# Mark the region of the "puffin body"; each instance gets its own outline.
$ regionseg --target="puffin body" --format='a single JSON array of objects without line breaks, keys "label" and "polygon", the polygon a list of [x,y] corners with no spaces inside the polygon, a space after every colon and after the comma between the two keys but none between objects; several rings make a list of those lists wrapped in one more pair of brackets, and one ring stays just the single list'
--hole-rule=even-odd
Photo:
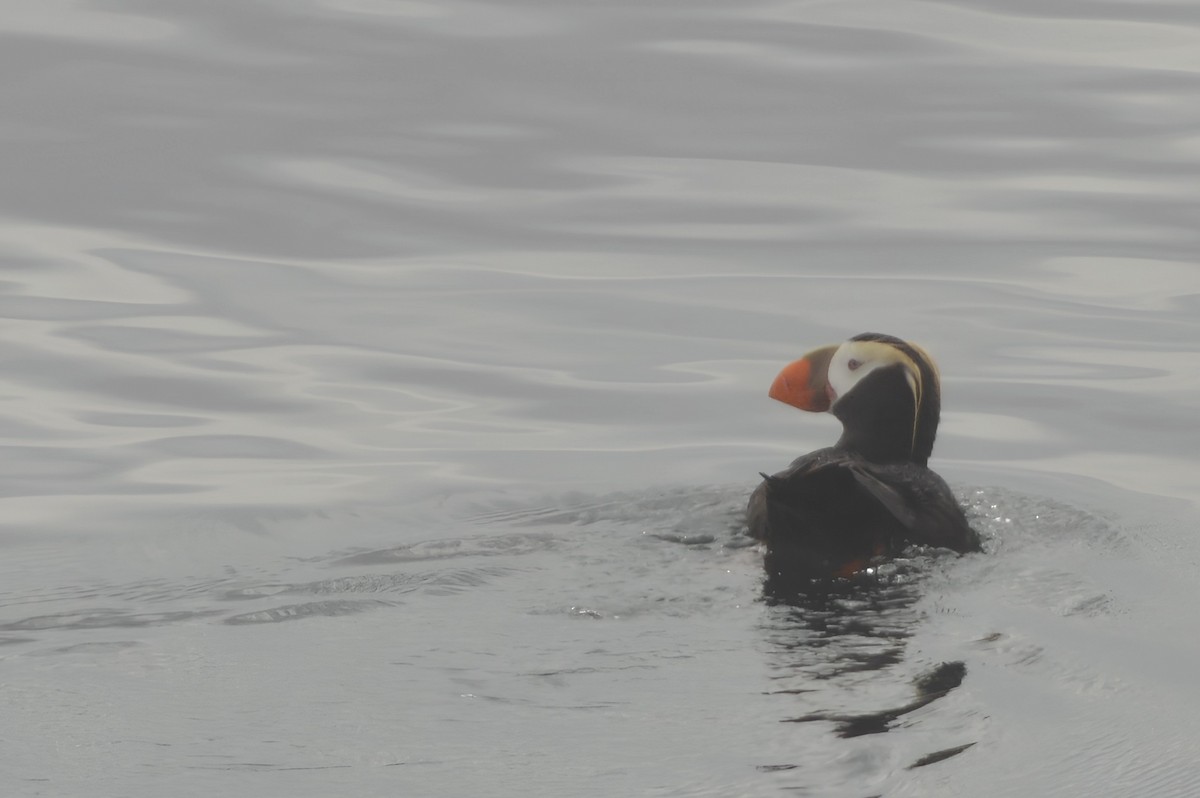
[{"label": "puffin body", "polygon": [[843,423],[843,434],[835,445],[797,458],[787,469],[765,479],[751,495],[746,513],[750,535],[766,544],[765,567],[772,578],[805,579],[850,576],[880,557],[892,556],[911,543],[943,547],[962,552],[980,550],[979,539],[944,480],[927,467],[940,417],[940,382],[935,364],[921,348],[891,336],[865,332],[842,344],[820,348],[784,368],[771,387],[770,397],[812,412],[829,411]]}]

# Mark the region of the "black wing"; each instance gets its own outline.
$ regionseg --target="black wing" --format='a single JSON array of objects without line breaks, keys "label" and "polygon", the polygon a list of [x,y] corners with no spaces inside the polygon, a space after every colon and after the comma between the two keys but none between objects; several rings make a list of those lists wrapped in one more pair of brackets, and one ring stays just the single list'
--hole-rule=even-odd
[{"label": "black wing", "polygon": [[930,469],[913,463],[878,465],[837,449],[823,449],[798,459],[787,470],[765,478],[750,498],[747,519],[751,536],[769,543],[785,541],[813,549],[834,549],[847,553],[884,546],[895,551],[908,542],[951,548],[960,552],[979,550],[979,540],[946,483]]}]

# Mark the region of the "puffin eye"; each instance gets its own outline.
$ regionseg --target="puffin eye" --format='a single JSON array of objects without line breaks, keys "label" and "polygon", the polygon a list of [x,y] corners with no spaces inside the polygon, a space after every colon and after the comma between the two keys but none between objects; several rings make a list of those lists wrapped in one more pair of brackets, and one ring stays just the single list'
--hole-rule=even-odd
[{"label": "puffin eye", "polygon": [[847,366],[850,371],[854,371],[858,369],[862,364],[860,360],[854,359],[850,359],[847,364]]}]

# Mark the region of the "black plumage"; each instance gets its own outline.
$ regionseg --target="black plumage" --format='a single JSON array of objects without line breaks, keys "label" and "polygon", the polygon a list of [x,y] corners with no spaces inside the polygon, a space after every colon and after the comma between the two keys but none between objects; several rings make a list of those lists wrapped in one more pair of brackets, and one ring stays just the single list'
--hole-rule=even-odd
[{"label": "black plumage", "polygon": [[750,497],[747,512],[749,534],[766,544],[765,568],[772,577],[815,578],[849,575],[914,543],[943,547],[961,552],[979,550],[979,539],[945,481],[925,465],[933,447],[940,411],[940,386],[936,368],[924,351],[894,337],[867,333],[839,346],[819,349],[784,370],[772,388],[771,396],[806,410],[828,410],[842,421],[843,433],[837,444],[800,457],[786,469],[763,480]]}]

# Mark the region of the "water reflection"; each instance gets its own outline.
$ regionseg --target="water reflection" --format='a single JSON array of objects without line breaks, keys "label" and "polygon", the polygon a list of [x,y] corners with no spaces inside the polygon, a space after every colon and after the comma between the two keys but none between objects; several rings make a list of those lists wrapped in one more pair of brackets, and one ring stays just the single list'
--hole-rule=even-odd
[{"label": "water reflection", "polygon": [[[828,749],[828,757],[852,758],[851,750],[838,741],[882,734],[914,725],[913,713],[932,705],[962,685],[967,673],[967,664],[959,659],[930,664],[910,657],[910,643],[928,621],[920,605],[935,567],[946,560],[915,551],[914,556],[899,559],[846,580],[766,580],[762,598],[768,609],[762,624],[776,721],[796,730],[807,729],[805,748],[812,750]],[[891,740],[886,744],[896,751],[892,760],[910,770],[941,762],[967,750],[978,742],[978,730],[955,725],[946,730],[944,718],[901,741]],[[865,767],[865,762],[854,769],[849,783],[877,776],[880,765]],[[798,765],[774,763],[759,769],[784,772]]]},{"label": "water reflection", "polygon": [[[770,576],[764,582],[763,597],[770,609],[766,617],[765,636],[770,646],[775,679],[785,682],[795,679],[804,681],[804,690],[811,689],[812,680],[825,681],[856,673],[883,670],[903,660],[905,644],[920,616],[913,607],[921,596],[920,579],[911,567],[902,568],[890,563],[883,573],[860,574],[850,579],[822,580],[783,580]],[[796,688],[785,686],[779,692],[791,692]]]}]

